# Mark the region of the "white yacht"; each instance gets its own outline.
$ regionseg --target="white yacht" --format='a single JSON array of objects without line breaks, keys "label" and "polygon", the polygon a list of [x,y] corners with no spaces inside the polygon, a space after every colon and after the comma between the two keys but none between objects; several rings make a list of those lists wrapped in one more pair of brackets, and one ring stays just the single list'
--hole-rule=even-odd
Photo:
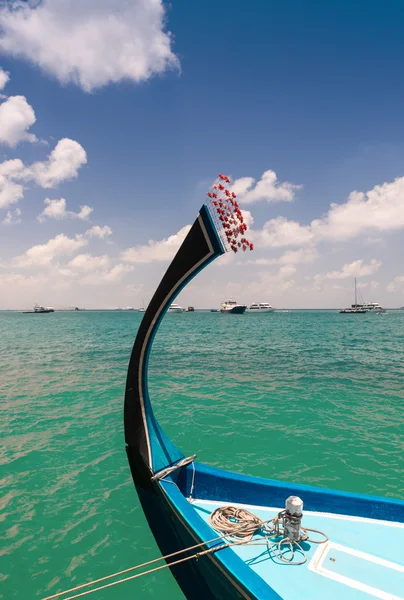
[{"label": "white yacht", "polygon": [[168,310],[169,313],[179,313],[184,311],[184,309],[180,306],[177,304],[171,304]]},{"label": "white yacht", "polygon": [[268,303],[259,302],[261,303],[254,302],[248,307],[247,308],[247,313],[253,313],[257,314],[260,313],[266,313],[273,312],[274,308]]},{"label": "white yacht", "polygon": [[383,313],[387,312],[385,308],[382,307],[379,303],[374,302],[370,303],[365,303],[359,306],[362,308],[368,311],[369,312],[379,313]]},{"label": "white yacht", "polygon": [[355,314],[357,313],[362,314],[369,313],[380,314],[384,314],[388,311],[379,304],[380,303],[374,302],[368,303],[363,300],[360,293],[357,289],[357,283],[356,278],[354,278],[355,292],[355,303],[349,308],[339,310],[340,313],[349,314]]},{"label": "white yacht", "polygon": [[221,304],[220,312],[224,314],[243,314],[245,311],[247,307],[246,305],[242,305],[237,303],[234,299],[231,299],[227,301],[223,301]]}]

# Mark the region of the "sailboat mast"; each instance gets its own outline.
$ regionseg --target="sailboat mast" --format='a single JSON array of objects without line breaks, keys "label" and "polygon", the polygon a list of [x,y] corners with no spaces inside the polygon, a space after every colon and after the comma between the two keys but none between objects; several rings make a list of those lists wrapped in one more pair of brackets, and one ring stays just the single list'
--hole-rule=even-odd
[{"label": "sailboat mast", "polygon": [[356,277],[354,278],[355,284],[355,307],[357,307],[357,288]]}]

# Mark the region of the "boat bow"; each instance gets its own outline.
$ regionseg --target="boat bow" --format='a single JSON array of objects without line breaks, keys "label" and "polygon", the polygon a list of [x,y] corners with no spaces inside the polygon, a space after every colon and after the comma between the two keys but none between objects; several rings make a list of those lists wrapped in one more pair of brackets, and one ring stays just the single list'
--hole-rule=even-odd
[{"label": "boat bow", "polygon": [[208,208],[204,205],[160,283],[143,317],[133,348],[128,371],[125,396],[124,421],[128,458],[135,481],[142,479],[145,486],[152,475],[179,461],[184,457],[182,453],[163,431],[153,413],[148,390],[148,362],[153,341],[163,317],[171,304],[183,288],[208,264],[226,251],[217,231]]}]

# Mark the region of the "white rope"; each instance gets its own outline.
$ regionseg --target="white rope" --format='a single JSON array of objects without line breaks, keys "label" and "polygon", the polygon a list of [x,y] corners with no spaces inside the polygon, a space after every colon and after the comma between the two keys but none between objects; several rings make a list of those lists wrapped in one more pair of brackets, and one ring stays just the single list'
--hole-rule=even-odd
[{"label": "white rope", "polygon": [[[257,533],[263,535],[265,542],[271,549],[274,555],[282,562],[295,565],[304,564],[307,560],[306,554],[299,542],[307,541],[318,544],[328,542],[328,537],[322,532],[318,530],[305,528],[301,527],[301,534],[298,541],[291,540],[285,536],[284,520],[286,516],[286,511],[281,511],[272,519],[264,521],[257,516],[245,509],[232,506],[224,506],[216,509],[209,517],[209,523],[211,527],[217,531],[222,533],[224,537],[232,541],[239,541],[250,545]],[[324,537],[320,540],[313,540],[309,539],[309,531],[317,533]],[[296,548],[303,556],[303,561],[297,561],[294,560]],[[290,553],[290,557],[287,556],[282,548],[284,545]],[[288,514],[288,519],[293,519],[297,518]]]},{"label": "white rope", "polygon": [[[73,600],[90,594],[95,592],[100,591],[143,576],[143,575],[150,574],[169,567],[194,559],[198,560],[200,557],[210,553],[215,552],[223,548],[228,547],[229,544],[224,544],[215,548],[210,548],[208,549],[190,556],[179,559],[168,564],[162,565],[149,570],[123,579],[118,581],[114,582],[89,590],[80,593],[66,598],[65,600]],[[62,593],[57,595],[46,598],[43,600],[50,600],[50,598],[54,598],[62,595]],[[72,591],[79,588],[74,588],[65,593]],[[77,587],[83,587],[82,585]]]},{"label": "white rope", "polygon": [[[67,594],[90,586],[127,573],[153,564],[160,561],[169,559],[189,551],[195,550],[203,546],[221,541],[223,538],[222,534],[210,540],[201,542],[193,546],[185,548],[175,552],[138,565],[133,566],[126,569],[74,587],[47,597],[42,600],[53,600]],[[146,571],[142,573],[138,576],[147,574],[152,571]],[[114,583],[120,583],[125,581],[128,579],[124,579]],[[222,549],[219,547],[215,547],[210,550]],[[164,568],[173,564],[172,562],[168,565],[161,566]],[[187,560],[196,556],[195,554],[190,557],[187,557]],[[98,588],[91,591],[96,591],[101,588]]]}]

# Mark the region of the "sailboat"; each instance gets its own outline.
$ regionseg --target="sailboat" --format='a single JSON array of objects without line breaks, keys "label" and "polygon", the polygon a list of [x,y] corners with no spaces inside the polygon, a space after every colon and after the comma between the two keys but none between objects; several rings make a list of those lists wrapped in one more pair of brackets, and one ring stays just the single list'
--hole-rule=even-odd
[{"label": "sailboat", "polygon": [[355,284],[355,303],[351,305],[351,308],[340,309],[338,313],[347,314],[363,314],[368,312],[369,311],[365,308],[364,308],[362,304],[358,304],[357,297],[357,281],[355,276],[354,280]]},{"label": "sailboat", "polygon": [[[148,387],[148,363],[153,341],[164,316],[179,293],[200,272],[228,249],[247,248],[247,241],[233,241],[208,193],[208,203],[202,207],[189,232],[162,279],[142,319],[134,345],[128,369],[124,411],[126,450],[133,480],[148,523],[166,562],[186,598],[193,600],[278,599],[293,600],[304,597],[313,600],[399,599],[404,589],[404,501],[370,496],[242,475],[204,464],[196,460],[196,454],[187,457],[164,432],[154,414]],[[233,203],[232,220],[238,205]],[[219,198],[226,201],[223,193]]]}]

